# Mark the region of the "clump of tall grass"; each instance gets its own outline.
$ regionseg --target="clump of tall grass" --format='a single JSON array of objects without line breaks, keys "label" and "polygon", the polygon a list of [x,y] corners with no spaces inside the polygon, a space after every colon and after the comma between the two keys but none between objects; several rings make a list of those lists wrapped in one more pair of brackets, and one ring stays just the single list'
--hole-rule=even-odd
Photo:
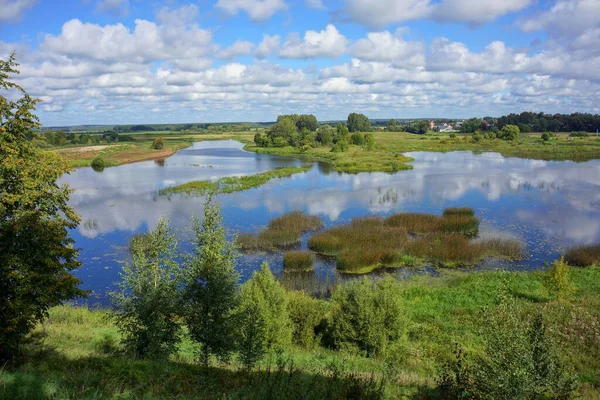
[{"label": "clump of tall grass", "polygon": [[291,251],[284,253],[283,259],[283,267],[285,271],[309,271],[314,267],[315,257],[313,253],[308,251]]},{"label": "clump of tall grass", "polygon": [[449,207],[444,210],[443,215],[445,217],[454,215],[467,216],[471,216],[471,218],[475,214],[473,209],[468,207]]},{"label": "clump of tall grass", "polygon": [[353,219],[350,224],[333,228],[313,235],[308,242],[309,248],[319,254],[335,257],[337,270],[349,273],[367,273],[379,267],[409,267],[428,262],[447,267],[466,266],[474,264],[489,256],[512,259],[520,258],[522,252],[521,245],[516,241],[501,239],[487,239],[479,241],[472,241],[478,230],[479,222],[471,208],[454,208],[446,210],[442,216],[419,213],[399,213],[386,218],[370,217]]},{"label": "clump of tall grass", "polygon": [[474,216],[474,211],[470,208],[462,207],[464,208],[449,208],[445,209],[442,216],[437,216],[432,214],[418,213],[399,213],[391,216],[384,221],[385,225],[396,227],[403,227],[410,233],[414,235],[434,233],[457,233],[469,236],[477,236],[479,225],[479,219]]},{"label": "clump of tall grass", "polygon": [[243,250],[272,250],[283,247],[292,246],[300,241],[303,233],[320,229],[324,224],[318,216],[310,216],[298,211],[295,211],[271,220],[266,229],[258,233],[246,233],[238,235],[238,242]]},{"label": "clump of tall grass", "polygon": [[585,267],[590,266],[596,264],[600,264],[600,244],[598,245],[592,245],[575,247],[568,250],[564,257],[565,260],[569,265],[581,267]]}]

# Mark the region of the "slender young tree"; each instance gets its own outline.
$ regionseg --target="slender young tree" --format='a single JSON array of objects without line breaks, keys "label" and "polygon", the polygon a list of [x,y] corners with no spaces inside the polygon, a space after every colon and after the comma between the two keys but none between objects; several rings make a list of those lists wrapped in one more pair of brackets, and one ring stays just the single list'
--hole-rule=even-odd
[{"label": "slender young tree", "polygon": [[177,243],[168,225],[168,220],[162,217],[156,227],[145,235],[136,237],[131,246],[132,262],[123,268],[120,290],[112,295],[115,308],[112,314],[123,337],[125,348],[137,358],[165,359],[176,351],[181,338],[181,325],[176,321],[180,307],[180,297],[179,288],[181,281],[181,272],[179,264],[175,259]]},{"label": "slender young tree", "polygon": [[[14,53],[5,61],[0,59],[0,360],[10,360],[16,356],[23,339],[39,321],[46,317],[49,308],[69,299],[86,295],[78,287],[80,281],[70,273],[81,265],[76,259],[78,253],[68,232],[78,225],[79,217],[67,203],[71,190],[65,185],[57,185],[56,180],[69,169],[65,161],[55,153],[39,151],[31,145],[30,138],[40,138],[36,131],[40,126],[38,118],[33,112],[39,100],[31,98],[23,88],[11,81],[11,75],[18,74]],[[4,95],[17,98],[11,101]]]},{"label": "slender young tree", "polygon": [[235,269],[235,261],[238,255],[236,242],[228,242],[226,237],[219,206],[214,203],[213,195],[209,195],[205,204],[204,217],[201,225],[198,220],[193,220],[196,250],[187,261],[185,283],[183,294],[187,326],[191,337],[200,347],[199,357],[204,366],[208,366],[211,354],[215,356],[222,361],[228,361],[231,353],[235,348],[235,310],[238,304],[238,284],[239,276]]}]

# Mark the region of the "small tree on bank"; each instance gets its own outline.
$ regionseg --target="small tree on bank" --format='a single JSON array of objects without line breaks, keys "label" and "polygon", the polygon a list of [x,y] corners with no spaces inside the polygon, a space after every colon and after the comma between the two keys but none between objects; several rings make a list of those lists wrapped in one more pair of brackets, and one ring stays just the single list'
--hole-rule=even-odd
[{"label": "small tree on bank", "polygon": [[164,148],[165,141],[163,137],[159,137],[154,139],[151,147],[156,150],[160,150]]},{"label": "small tree on bank", "polygon": [[112,294],[115,309],[113,315],[123,336],[123,343],[128,351],[138,358],[165,359],[176,351],[181,335],[181,325],[176,321],[180,306],[179,288],[181,273],[179,265],[175,260],[176,254],[176,241],[168,226],[168,220],[162,218],[154,229],[144,236],[142,240],[131,240],[132,263],[123,267],[120,291]]},{"label": "small tree on bank", "polygon": [[[55,181],[70,170],[65,162],[57,153],[42,152],[33,147],[29,139],[41,139],[36,130],[40,126],[37,116],[32,112],[39,100],[31,98],[21,87],[10,81],[11,75],[18,74],[14,53],[5,61],[0,59],[0,363],[15,358],[23,339],[37,323],[46,317],[49,308],[69,299],[86,296],[78,287],[80,281],[70,273],[81,265],[76,259],[78,253],[69,234],[69,229],[74,229],[78,225],[79,217],[67,204],[71,191],[66,185],[59,186]],[[9,101],[4,95],[10,93],[21,95],[17,100]]]},{"label": "small tree on bank", "polygon": [[190,336],[200,347],[199,357],[202,363],[207,367],[211,354],[223,361],[228,361],[231,353],[235,348],[235,339],[234,335],[237,328],[235,322],[235,310],[238,304],[238,284],[239,276],[235,269],[235,260],[237,256],[237,245],[227,241],[219,206],[213,203],[212,194],[205,203],[204,218],[201,225],[197,220],[193,220],[195,235],[195,252],[187,262],[183,295],[185,317]]}]

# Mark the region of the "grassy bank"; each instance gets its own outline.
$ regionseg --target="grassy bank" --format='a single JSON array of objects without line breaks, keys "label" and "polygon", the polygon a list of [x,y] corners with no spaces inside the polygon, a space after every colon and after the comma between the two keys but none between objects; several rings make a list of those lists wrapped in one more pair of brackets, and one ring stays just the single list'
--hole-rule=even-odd
[{"label": "grassy bank", "polygon": [[246,190],[258,187],[268,182],[273,179],[288,177],[300,173],[308,171],[311,167],[295,167],[286,167],[252,175],[235,177],[226,177],[213,181],[207,180],[190,182],[180,185],[166,188],[160,190],[160,194],[184,193],[191,194],[204,194],[209,192],[222,193],[229,193]]},{"label": "grassy bank", "polygon": [[471,135],[463,135],[459,134],[453,138],[447,133],[430,133],[423,135],[412,134],[404,132],[381,132],[374,132],[376,146],[372,151],[365,150],[359,146],[350,146],[348,151],[343,153],[331,153],[329,147],[318,148],[303,150],[290,147],[278,148],[262,148],[250,143],[245,146],[246,150],[261,153],[294,156],[324,161],[330,163],[335,171],[355,173],[375,171],[390,172],[413,168],[409,163],[411,159],[402,154],[407,152],[420,151],[445,152],[469,150],[475,152],[497,152],[503,155],[542,160],[562,160],[585,161],[600,158],[600,141],[593,137],[567,139],[568,134],[557,134],[556,140],[542,141],[539,133],[531,134],[522,134],[517,140],[509,141],[498,139],[482,139],[478,141],[473,140]]},{"label": "grassy bank", "polygon": [[[358,398],[409,398],[432,399],[439,398],[434,386],[442,364],[451,358],[455,343],[460,343],[468,354],[478,355],[482,348],[481,332],[484,310],[496,304],[500,287],[512,296],[525,314],[542,313],[550,336],[560,344],[560,357],[578,376],[578,393],[582,399],[597,399],[600,394],[600,329],[598,323],[600,312],[600,266],[583,269],[573,269],[570,276],[577,292],[563,302],[556,301],[546,287],[546,275],[540,272],[506,273],[493,272],[466,274],[446,272],[440,277],[421,276],[402,282],[398,293],[406,315],[407,337],[391,358],[365,358],[357,354],[329,350],[321,346],[308,350],[291,347],[262,361],[258,368],[250,372],[244,370],[235,359],[229,366],[213,362],[210,368],[199,367],[194,360],[193,346],[188,342],[183,343],[177,355],[164,362],[136,361],[125,357],[120,350],[118,333],[107,317],[106,311],[66,306],[57,307],[51,310],[49,319],[32,334],[24,351],[24,361],[21,366],[0,368],[0,399],[25,398],[235,398]],[[380,382],[385,375],[389,379],[380,388]]]},{"label": "grassy bank", "polygon": [[[106,143],[95,145],[69,145],[53,147],[47,150],[59,153],[67,161],[72,168],[89,167],[93,159],[97,157],[103,158],[107,167],[142,161],[167,158],[179,150],[191,146],[193,142],[207,140],[225,140],[235,138],[242,142],[246,142],[252,138],[248,135],[242,136],[236,133],[212,134],[196,134],[192,133],[184,134],[166,131],[162,132],[152,131],[127,134],[130,140],[118,143]],[[162,136],[165,140],[164,148],[160,150],[155,150],[151,148],[153,140]]]}]

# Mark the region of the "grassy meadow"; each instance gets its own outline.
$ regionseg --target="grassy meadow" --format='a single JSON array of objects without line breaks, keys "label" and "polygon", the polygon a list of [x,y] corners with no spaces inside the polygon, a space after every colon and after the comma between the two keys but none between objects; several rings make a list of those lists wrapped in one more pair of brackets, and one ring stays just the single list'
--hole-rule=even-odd
[{"label": "grassy meadow", "polygon": [[[53,398],[60,399],[143,398],[148,399],[185,398],[292,398],[315,399],[372,398],[439,399],[436,382],[443,364],[452,358],[456,343],[460,343],[466,354],[476,357],[482,350],[481,331],[484,327],[483,315],[497,304],[499,293],[508,293],[515,301],[524,324],[532,314],[542,313],[549,337],[559,345],[559,356],[577,375],[577,396],[581,399],[597,399],[600,395],[600,266],[572,269],[570,277],[575,290],[573,295],[562,301],[556,300],[547,286],[548,274],[541,272],[524,272],[518,273],[492,272],[467,274],[449,271],[443,272],[440,277],[420,276],[399,283],[397,295],[402,306],[406,336],[387,356],[367,357],[357,352],[329,350],[322,342],[308,349],[292,345],[279,353],[268,356],[249,372],[235,359],[228,365],[213,360],[208,368],[198,365],[194,357],[194,347],[188,340],[182,343],[177,354],[166,361],[136,361],[123,354],[119,343],[120,337],[106,310],[65,305],[51,309],[49,318],[31,334],[24,349],[22,365],[0,367],[0,399],[24,399]],[[324,314],[332,312],[324,301]]]}]

